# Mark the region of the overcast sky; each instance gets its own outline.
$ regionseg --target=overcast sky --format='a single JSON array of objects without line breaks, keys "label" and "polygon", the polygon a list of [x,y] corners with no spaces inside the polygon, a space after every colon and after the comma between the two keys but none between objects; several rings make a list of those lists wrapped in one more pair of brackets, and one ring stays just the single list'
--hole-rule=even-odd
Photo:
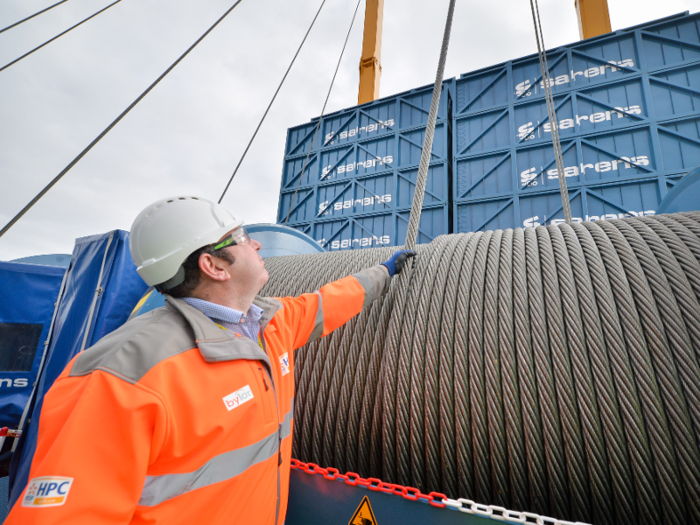
[{"label": "overcast sky", "polygon": [[[217,200],[322,0],[245,0],[169,75],[0,240],[0,260],[50,253],[72,253],[75,238],[120,228],[128,230],[140,210],[157,199],[178,194],[192,194]],[[125,0],[0,74],[0,227],[6,223],[54,177],[186,49],[235,1],[231,0]],[[329,0],[223,203],[247,223],[275,222],[286,130],[319,114],[357,0]],[[537,52],[528,0],[458,0],[445,76],[450,77]],[[385,0],[381,92],[382,97],[433,82],[448,0]],[[39,17],[0,34],[0,67],[108,4],[113,0],[70,0]],[[687,10],[692,13],[700,11],[700,0],[608,0],[613,31]],[[363,0],[327,111],[355,106],[365,4]],[[551,48],[579,40],[574,0],[539,0],[546,46]],[[57,0],[0,0],[0,29],[52,4]]]}]

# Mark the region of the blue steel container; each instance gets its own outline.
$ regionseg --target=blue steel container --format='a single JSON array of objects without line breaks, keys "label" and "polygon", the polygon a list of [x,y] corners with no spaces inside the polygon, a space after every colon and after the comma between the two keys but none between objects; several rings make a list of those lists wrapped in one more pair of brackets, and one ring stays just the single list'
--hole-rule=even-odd
[{"label": "blue steel container", "polygon": [[[409,209],[400,211],[382,212],[336,218],[328,218],[321,220],[298,224],[292,226],[311,237],[328,251],[382,247],[404,245],[410,213]],[[417,243],[429,243],[436,237],[448,232],[450,222],[449,217],[450,205],[445,204],[436,206],[424,206],[422,210]]]},{"label": "blue steel container", "polygon": [[[288,133],[278,210],[277,222],[293,227],[309,235],[327,249],[352,249],[403,244],[405,236],[403,218],[411,207],[433,89],[431,85],[324,116],[314,140],[314,131],[319,119],[290,129]],[[452,162],[451,111],[454,79],[444,81],[433,144],[424,204],[426,219],[418,242],[428,242],[438,235],[449,233],[451,221]]]},{"label": "blue steel container", "polygon": [[[700,14],[685,13],[548,51],[550,74],[573,218],[584,220],[654,214],[669,188],[684,174],[700,164]],[[455,83],[455,104],[453,122],[453,232],[463,232],[544,224],[563,219],[558,179],[538,57],[534,55],[461,76]]]}]

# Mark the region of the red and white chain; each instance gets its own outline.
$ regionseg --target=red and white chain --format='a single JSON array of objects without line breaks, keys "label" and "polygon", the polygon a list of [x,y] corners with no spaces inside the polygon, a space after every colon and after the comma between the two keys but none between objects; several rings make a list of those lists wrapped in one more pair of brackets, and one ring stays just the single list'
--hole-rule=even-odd
[{"label": "red and white chain", "polygon": [[444,494],[436,492],[425,494],[421,493],[418,489],[384,482],[376,478],[370,478],[366,479],[353,472],[342,474],[335,468],[324,468],[312,463],[304,463],[295,459],[291,459],[291,468],[301,470],[309,474],[321,475],[328,480],[342,480],[346,483],[353,486],[359,485],[371,490],[397,495],[412,501],[423,500],[432,506],[440,508],[448,507],[463,513],[476,515],[500,521],[538,525],[588,525],[583,523],[555,519],[528,512],[511,511],[499,506],[479,504],[471,500],[461,498],[456,500],[447,498]]}]

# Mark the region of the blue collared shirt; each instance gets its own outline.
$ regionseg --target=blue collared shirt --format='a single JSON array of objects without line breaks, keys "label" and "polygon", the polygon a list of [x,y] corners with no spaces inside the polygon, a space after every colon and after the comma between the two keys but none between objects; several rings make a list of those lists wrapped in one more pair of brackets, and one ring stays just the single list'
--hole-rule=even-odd
[{"label": "blue collared shirt", "polygon": [[209,302],[201,299],[189,297],[182,298],[186,303],[200,311],[211,319],[229,330],[245,336],[257,342],[260,328],[260,319],[263,313],[262,309],[252,304],[247,314],[237,310],[221,305]]}]

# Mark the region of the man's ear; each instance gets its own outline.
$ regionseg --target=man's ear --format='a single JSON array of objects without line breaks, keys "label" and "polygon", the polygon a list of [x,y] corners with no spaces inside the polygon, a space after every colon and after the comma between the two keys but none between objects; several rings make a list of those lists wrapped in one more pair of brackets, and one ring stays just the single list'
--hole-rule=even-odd
[{"label": "man's ear", "polygon": [[222,259],[215,257],[208,253],[204,253],[200,255],[198,263],[200,270],[205,276],[215,281],[221,281],[221,282],[229,280],[231,277],[229,270],[229,265]]}]

